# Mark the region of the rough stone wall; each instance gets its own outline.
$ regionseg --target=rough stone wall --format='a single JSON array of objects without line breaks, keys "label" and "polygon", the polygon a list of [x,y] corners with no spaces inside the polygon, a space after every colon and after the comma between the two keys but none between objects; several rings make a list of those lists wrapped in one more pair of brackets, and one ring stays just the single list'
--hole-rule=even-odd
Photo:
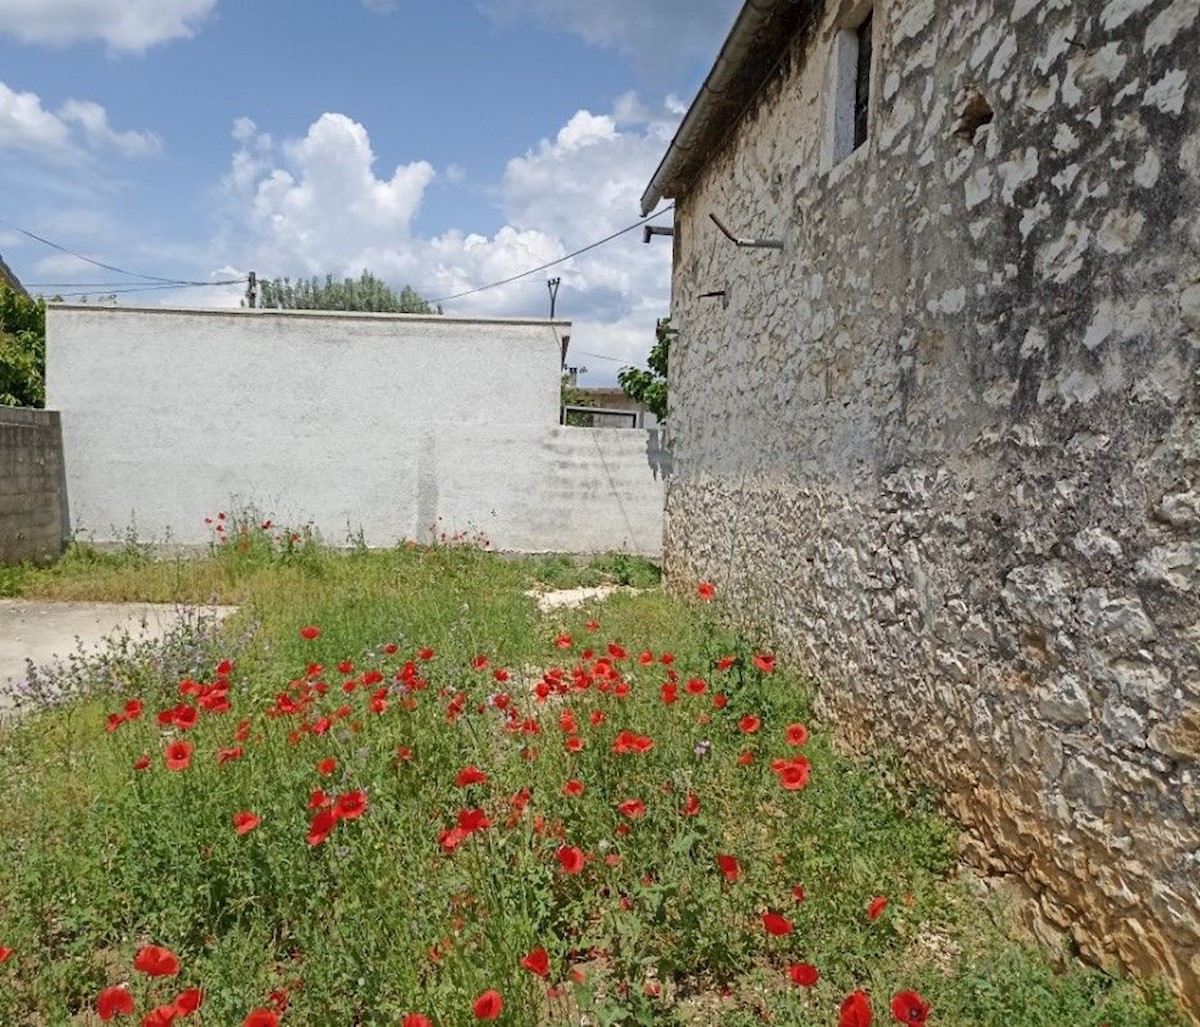
[{"label": "rough stone wall", "polygon": [[[823,167],[830,56],[851,4],[829,4],[677,206],[670,420],[676,471],[669,483],[665,551],[669,579],[680,586],[710,577],[811,667],[821,684],[820,708],[856,746],[897,746],[944,785],[950,810],[969,828],[973,857],[993,869],[1021,872],[1047,920],[1071,932],[1086,955],[1168,978],[1200,1013],[1200,420],[1200,0],[877,0],[870,140],[832,171]],[[735,249],[707,218],[712,211],[742,237],[783,238],[784,251]]]},{"label": "rough stone wall", "polygon": [[0,564],[15,564],[25,561],[48,561],[61,553],[66,499],[63,487],[63,455],[59,414],[52,411],[0,407]]}]

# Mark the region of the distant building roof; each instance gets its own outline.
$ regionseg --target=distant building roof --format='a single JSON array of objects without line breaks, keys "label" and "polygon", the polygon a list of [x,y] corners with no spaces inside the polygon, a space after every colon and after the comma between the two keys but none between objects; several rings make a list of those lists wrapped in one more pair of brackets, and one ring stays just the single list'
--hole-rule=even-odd
[{"label": "distant building roof", "polygon": [[0,256],[0,282],[7,284],[18,293],[28,296],[27,292],[19,280]]},{"label": "distant building roof", "polygon": [[746,0],[744,5],[710,73],[688,111],[642,199],[642,215],[648,215],[663,198],[676,198],[685,192],[703,165],[709,160],[776,71],[798,31],[811,24],[823,5],[813,0]]}]

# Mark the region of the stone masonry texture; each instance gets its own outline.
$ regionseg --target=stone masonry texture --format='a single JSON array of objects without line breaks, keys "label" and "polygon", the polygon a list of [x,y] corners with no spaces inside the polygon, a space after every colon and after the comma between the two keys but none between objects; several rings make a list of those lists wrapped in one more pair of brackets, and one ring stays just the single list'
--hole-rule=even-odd
[{"label": "stone masonry texture", "polygon": [[[991,871],[1021,873],[1036,897],[1038,916],[1072,935],[1086,957],[1167,980],[1200,1015],[1200,385],[1200,0],[876,0],[869,140],[832,167],[827,142],[830,66],[839,33],[870,4],[819,4],[762,91],[676,202],[670,419],[675,473],[668,486],[665,556],[669,581],[681,589],[707,577],[811,670],[819,685],[818,709],[858,749],[897,748],[944,789],[949,810],[967,827],[968,856]],[[713,212],[740,237],[783,239],[784,251],[736,249],[708,219]]]},{"label": "stone masonry texture", "polygon": [[62,552],[65,496],[63,485],[63,456],[59,416],[57,412],[0,407],[0,564],[16,564],[24,561],[47,562]]}]

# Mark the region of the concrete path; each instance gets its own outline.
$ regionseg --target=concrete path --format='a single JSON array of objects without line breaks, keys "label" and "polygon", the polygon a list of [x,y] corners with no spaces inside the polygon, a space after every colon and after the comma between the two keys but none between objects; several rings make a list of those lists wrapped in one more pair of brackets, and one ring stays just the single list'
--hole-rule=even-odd
[{"label": "concrete path", "polygon": [[570,589],[543,591],[535,589],[524,593],[536,601],[540,612],[546,613],[556,609],[578,607],[590,600],[604,600],[615,594],[623,593],[633,595],[637,595],[647,590],[627,586],[603,585],[596,587],[581,587]]},{"label": "concrete path", "polygon": [[[8,696],[17,683],[26,680],[26,659],[32,659],[35,665],[52,664],[83,646],[85,651],[95,651],[107,637],[120,630],[127,631],[134,638],[160,638],[179,619],[179,609],[176,605],[124,603],[41,602],[18,600],[0,600],[0,710],[9,707]],[[234,607],[206,607],[205,611],[223,617],[234,611]]]}]

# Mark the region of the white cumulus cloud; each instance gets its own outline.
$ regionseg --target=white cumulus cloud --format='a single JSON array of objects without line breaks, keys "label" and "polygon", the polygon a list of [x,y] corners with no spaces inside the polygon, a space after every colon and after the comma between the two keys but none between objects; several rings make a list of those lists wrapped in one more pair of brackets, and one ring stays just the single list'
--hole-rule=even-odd
[{"label": "white cumulus cloud", "polygon": [[59,117],[63,122],[76,124],[80,126],[89,142],[98,148],[111,147],[124,157],[135,157],[153,154],[161,150],[161,141],[154,133],[129,130],[117,132],[110,126],[106,109],[97,103],[70,99],[59,110]]},{"label": "white cumulus cloud", "polygon": [[91,101],[67,100],[57,112],[47,109],[38,95],[31,92],[17,92],[0,81],[0,148],[14,148],[57,162],[73,162],[82,159],[88,151],[114,150],[122,156],[131,158],[153,154],[161,148],[161,142],[152,132],[116,131],[110,124],[108,114],[104,107]]},{"label": "white cumulus cloud", "polygon": [[60,159],[73,155],[74,151],[70,130],[65,122],[44,108],[38,95],[31,92],[16,92],[0,81],[0,147],[12,148]]},{"label": "white cumulus cloud", "polygon": [[[396,287],[411,284],[431,300],[452,296],[547,263],[631,225],[638,219],[638,201],[673,132],[679,113],[668,108],[650,109],[631,94],[620,97],[609,112],[578,111],[554,135],[510,161],[496,190],[505,225],[489,235],[461,226],[427,238],[413,233],[413,220],[437,172],[421,159],[380,174],[366,127],[341,114],[327,113],[311,125],[304,139],[278,144],[247,119],[238,119],[233,133],[239,144],[224,183],[233,213],[223,241],[224,261],[258,269],[261,276],[356,275],[366,267]],[[572,348],[614,358],[608,361],[582,355],[571,358],[611,381],[622,362],[641,362],[652,340],[654,320],[669,313],[670,244],[643,245],[639,229],[544,273],[447,303],[448,313],[496,316],[545,316],[548,309],[547,276],[562,278],[557,312],[575,322]],[[447,183],[458,177],[447,169]]]},{"label": "white cumulus cloud", "polygon": [[143,52],[153,46],[173,39],[191,36],[216,5],[217,0],[0,0],[0,33],[8,34],[23,42],[60,46],[64,46],[87,40],[102,40],[113,52]]}]

